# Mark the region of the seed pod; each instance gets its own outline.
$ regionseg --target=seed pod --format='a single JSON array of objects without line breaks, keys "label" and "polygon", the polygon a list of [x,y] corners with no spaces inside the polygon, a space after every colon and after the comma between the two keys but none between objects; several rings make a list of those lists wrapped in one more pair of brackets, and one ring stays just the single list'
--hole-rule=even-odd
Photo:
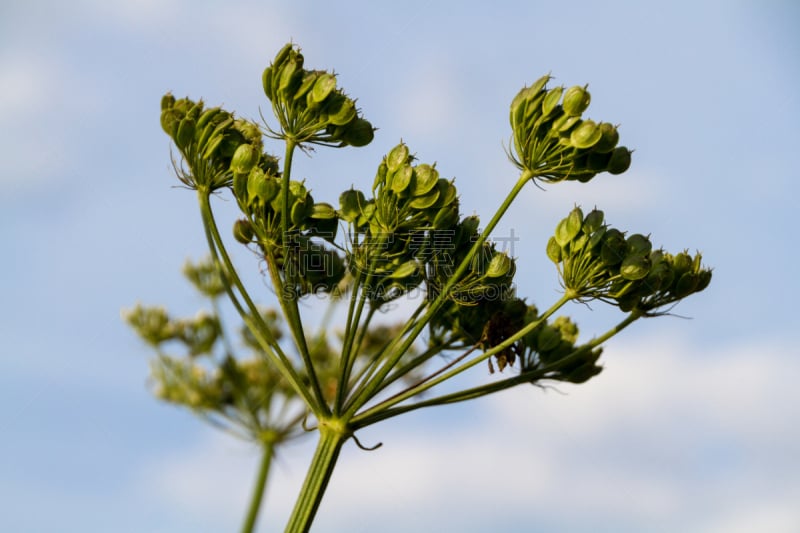
[{"label": "seed pod", "polygon": [[260,156],[260,151],[256,146],[246,143],[239,146],[234,153],[231,160],[230,168],[234,175],[240,173],[244,174],[249,173],[252,168],[257,164]]},{"label": "seed pod", "polygon": [[615,126],[607,122],[603,122],[598,125],[598,128],[601,133],[601,140],[594,146],[593,151],[600,153],[607,153],[612,151],[616,146],[619,140],[619,134]]},{"label": "seed pod", "polygon": [[584,233],[591,234],[595,232],[601,228],[603,223],[604,217],[603,211],[597,209],[593,209],[592,211],[587,214],[583,221],[582,230]]},{"label": "seed pod", "polygon": [[163,111],[160,116],[160,121],[163,131],[171,137],[175,137],[177,133],[178,127],[181,121],[181,115],[173,109],[171,108]]},{"label": "seed pod", "polygon": [[313,205],[309,216],[312,218],[321,220],[334,219],[336,218],[336,212],[334,208],[330,204],[326,203],[317,203]]},{"label": "seed pod", "polygon": [[271,64],[270,66],[266,67],[262,75],[262,84],[264,92],[267,97],[270,101],[274,100],[273,78],[275,72],[274,68]]},{"label": "seed pod", "polygon": [[592,147],[599,142],[602,136],[599,128],[595,122],[591,120],[585,120],[570,133],[570,142],[575,148],[582,149],[587,149]]},{"label": "seed pod", "polygon": [[542,113],[545,117],[550,115],[557,107],[562,95],[564,88],[559,86],[548,91],[542,103]]},{"label": "seed pod", "polygon": [[415,170],[415,178],[412,193],[413,196],[420,196],[425,194],[432,190],[437,185],[439,178],[438,171],[430,165],[426,164],[419,164]]},{"label": "seed pod", "polygon": [[431,191],[424,195],[419,196],[415,196],[408,204],[410,208],[417,209],[426,209],[430,207],[434,206],[439,198],[439,192],[438,188],[431,189]]},{"label": "seed pod", "polygon": [[345,129],[342,141],[347,144],[354,147],[360,147],[368,145],[374,138],[374,128],[370,122],[361,118],[357,118],[348,124]]},{"label": "seed pod", "polygon": [[620,274],[624,279],[631,280],[637,280],[642,279],[647,276],[650,270],[651,264],[648,256],[639,255],[637,254],[632,254],[625,257],[620,267]]},{"label": "seed pod", "polygon": [[674,272],[677,278],[681,276],[692,269],[692,259],[686,252],[682,252],[677,254],[673,257],[672,266]]},{"label": "seed pod", "polygon": [[705,289],[709,284],[712,278],[712,274],[711,270],[701,270],[698,274],[698,282],[695,288],[695,292],[699,292]]},{"label": "seed pod", "polygon": [[628,255],[649,255],[652,249],[652,243],[646,236],[639,234],[633,234],[626,239],[627,251]]},{"label": "seed pod", "polygon": [[314,107],[316,103],[311,98],[311,94],[312,88],[321,75],[321,71],[304,71],[301,78],[301,82],[293,96],[293,100],[297,102],[305,98],[307,107]]},{"label": "seed pod", "polygon": [[293,50],[293,45],[290,43],[288,43],[279,50],[274,59],[272,65],[278,70],[288,58],[290,54]]},{"label": "seed pod", "polygon": [[616,147],[611,153],[611,157],[609,161],[607,170],[611,174],[617,175],[623,173],[630,167],[631,161],[631,154],[632,152],[625,147]]},{"label": "seed pod", "polygon": [[512,272],[514,267],[513,261],[509,256],[504,253],[496,253],[492,258],[486,271],[485,276],[489,278],[500,278],[505,276]]},{"label": "seed pod", "polygon": [[390,183],[390,189],[398,195],[402,195],[409,187],[414,177],[414,169],[410,164],[406,164],[391,174],[388,180]]},{"label": "seed pod", "polygon": [[458,223],[459,215],[458,207],[456,206],[448,205],[438,210],[434,218],[433,223],[434,228],[438,230],[443,230],[451,228]]},{"label": "seed pod", "polygon": [[577,236],[581,229],[583,218],[583,212],[577,207],[571,211],[569,215],[565,218],[557,225],[555,233],[555,239],[560,246],[565,246],[573,239]]},{"label": "seed pod", "polygon": [[343,96],[341,99],[334,97],[330,109],[328,109],[328,122],[333,125],[338,126],[344,126],[356,118],[357,114],[354,101],[351,99]]},{"label": "seed pod", "polygon": [[187,117],[181,120],[175,137],[175,141],[178,147],[185,150],[193,140],[194,138],[196,123],[194,119]]},{"label": "seed pod", "polygon": [[386,157],[386,164],[389,172],[393,172],[395,171],[405,164],[409,162],[409,149],[403,142],[392,149]]},{"label": "seed pod", "polygon": [[439,178],[436,185],[439,192],[439,195],[436,206],[442,207],[451,205],[456,201],[457,193],[457,189],[453,183],[443,178]]},{"label": "seed pod", "polygon": [[588,155],[586,161],[586,168],[591,171],[596,172],[602,172],[607,170],[612,154],[611,152],[605,153],[600,153],[596,151],[597,145],[596,145]]},{"label": "seed pod", "polygon": [[546,250],[547,255],[554,263],[558,264],[562,259],[562,248],[557,242],[555,237],[550,237],[547,243]]},{"label": "seed pod", "polygon": [[603,263],[608,266],[618,265],[625,257],[625,252],[627,247],[624,236],[619,230],[613,228],[606,231],[603,239],[603,243],[601,249],[601,259]]},{"label": "seed pod", "polygon": [[364,195],[360,190],[351,189],[344,192],[340,195],[340,209],[339,211],[342,219],[348,222],[354,222],[362,212],[362,206],[364,206],[366,202]]},{"label": "seed pod", "polygon": [[680,276],[680,277],[675,285],[674,292],[675,296],[682,298],[689,295],[695,291],[699,283],[700,279],[698,275],[692,272],[687,272]]},{"label": "seed pod", "polygon": [[247,244],[251,243],[254,236],[254,232],[250,221],[246,219],[239,219],[234,223],[233,230],[234,239],[243,244]]},{"label": "seed pod", "polygon": [[161,102],[161,110],[163,111],[170,108],[174,105],[176,100],[172,93],[168,92],[162,97]]},{"label": "seed pod", "polygon": [[309,98],[316,104],[321,104],[336,87],[336,78],[332,74],[324,73],[316,79],[313,88],[309,94]]},{"label": "seed pod", "polygon": [[589,106],[591,98],[586,86],[582,87],[578,86],[573,86],[567,90],[564,96],[562,107],[567,115],[572,116],[580,116]]}]

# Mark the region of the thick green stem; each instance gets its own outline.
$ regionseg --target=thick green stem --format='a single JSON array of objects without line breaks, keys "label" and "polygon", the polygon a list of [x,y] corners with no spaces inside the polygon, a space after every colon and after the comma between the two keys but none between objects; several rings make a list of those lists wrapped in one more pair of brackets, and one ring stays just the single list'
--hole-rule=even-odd
[{"label": "thick green stem", "polygon": [[342,430],[342,428],[329,425],[321,421],[319,429],[320,437],[316,450],[296,504],[286,528],[285,533],[304,533],[309,531],[330,479],[335,465],[344,442],[349,438],[350,434]]},{"label": "thick green stem", "polygon": [[245,521],[241,529],[242,533],[251,533],[254,529],[263,498],[272,458],[274,453],[274,445],[272,441],[267,441],[263,443],[263,454],[252,495]]},{"label": "thick green stem", "polygon": [[360,395],[353,401],[345,414],[346,419],[352,417],[354,413],[378,393],[383,387],[383,381],[406,352],[433,317],[450,298],[450,292],[469,267],[473,257],[483,249],[483,245],[522,189],[534,175],[528,171],[524,171],[516,183],[474,244],[465,258],[457,268],[434,301],[429,304],[428,310],[416,323],[408,334],[394,342],[390,349],[390,356],[378,372],[371,379],[362,390]]}]

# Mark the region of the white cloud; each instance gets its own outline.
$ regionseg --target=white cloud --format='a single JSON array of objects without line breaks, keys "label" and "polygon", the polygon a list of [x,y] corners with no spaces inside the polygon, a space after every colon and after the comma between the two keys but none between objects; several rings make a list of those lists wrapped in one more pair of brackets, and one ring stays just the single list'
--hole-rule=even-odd
[{"label": "white cloud", "polygon": [[[473,403],[469,421],[411,433],[414,414],[400,426],[390,423],[370,429],[366,439],[380,438],[386,445],[374,453],[363,453],[351,446],[345,450],[318,518],[321,531],[339,531],[358,517],[365,531],[390,521],[395,532],[423,525],[427,528],[455,527],[477,532],[496,511],[519,526],[527,514],[535,514],[540,523],[589,530],[593,524],[641,530],[658,523],[695,531],[735,531],[727,526],[738,523],[739,530],[791,531],[800,526],[795,497],[773,497],[797,486],[799,469],[787,463],[800,444],[800,433],[788,421],[797,419],[800,394],[790,383],[800,367],[781,343],[761,343],[705,353],[676,339],[642,338],[613,344],[604,357],[608,368],[597,379],[581,387],[559,386],[564,394],[525,387]],[[163,497],[188,512],[237,523],[257,459],[215,438],[180,458],[166,458],[155,469]],[[302,466],[310,449],[306,446],[288,451],[284,467],[277,468],[268,493],[270,525],[274,528],[288,512],[303,475]],[[221,497],[218,488],[222,483],[228,488]]]}]

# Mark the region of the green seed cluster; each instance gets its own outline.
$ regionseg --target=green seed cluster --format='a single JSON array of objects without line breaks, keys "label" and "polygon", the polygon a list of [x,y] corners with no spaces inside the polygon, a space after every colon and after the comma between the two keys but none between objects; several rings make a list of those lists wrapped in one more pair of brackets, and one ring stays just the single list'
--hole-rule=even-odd
[{"label": "green seed cluster", "polygon": [[335,74],[324,71],[304,69],[304,58],[297,47],[287,43],[278,53],[270,66],[265,69],[262,78],[264,92],[272,103],[275,114],[281,125],[282,133],[275,135],[291,139],[298,143],[311,143],[340,146],[364,146],[370,143],[374,136],[374,129],[370,122],[359,116],[355,101],[338,88]]},{"label": "green seed cluster", "polygon": [[[289,289],[300,295],[318,292],[331,292],[341,280],[345,272],[343,260],[337,253],[324,245],[325,241],[334,242],[338,228],[338,216],[332,205],[325,203],[316,203],[313,197],[302,182],[292,180],[289,185],[287,221],[288,234],[284,235],[282,230],[283,204],[280,197],[281,179],[275,165],[251,167],[248,172],[235,172],[233,182],[233,190],[241,211],[247,216],[235,222],[233,230],[234,237],[243,244],[257,244],[265,256],[274,258],[278,266],[282,269]],[[284,239],[290,246],[284,251]]]},{"label": "green seed cluster", "polygon": [[188,170],[178,170],[178,176],[184,184],[192,188],[202,187],[214,190],[229,186],[233,177],[233,172],[241,163],[244,154],[248,153],[252,163],[256,164],[261,156],[262,144],[262,135],[258,126],[250,121],[234,117],[233,114],[218,107],[206,109],[202,101],[195,102],[187,98],[176,99],[169,92],[161,100],[161,127],[172,139],[188,166]]},{"label": "green seed cluster", "polygon": [[[525,353],[523,360],[523,371],[545,368],[555,368],[546,376],[550,379],[575,383],[583,383],[601,372],[602,368],[597,362],[602,353],[602,349],[598,348],[590,350],[579,350],[577,344],[579,333],[577,325],[565,316],[560,316],[548,323],[543,323],[534,329],[523,338]],[[526,322],[530,323],[538,319],[538,310],[533,306],[529,306]]]},{"label": "green seed cluster", "polygon": [[511,102],[510,119],[513,135],[513,151],[510,155],[511,160],[520,170],[529,172],[535,178],[550,182],[568,180],[588,181],[602,171],[619,175],[630,167],[631,151],[623,146],[617,146],[619,139],[617,127],[607,122],[597,122],[582,117],[592,99],[586,87],[576,86],[566,89],[562,87],[546,88],[551,76],[545,75],[529,87],[523,88]]},{"label": "green seed cluster", "polygon": [[622,232],[605,224],[603,212],[596,209],[584,216],[580,208],[576,207],[558,223],[554,234],[547,243],[547,255],[557,265],[564,287],[583,300],[596,298],[613,302],[626,312],[635,309],[646,312],[671,304],[693,293],[701,291],[707,287],[711,279],[711,270],[701,266],[702,257],[699,253],[692,257],[686,251],[673,255],[659,249],[654,250],[649,238],[640,234],[626,235]]},{"label": "green seed cluster", "polygon": [[451,248],[456,227],[459,221],[459,206],[456,188],[452,182],[441,177],[433,164],[415,164],[407,146],[401,142],[384,157],[378,168],[372,190],[374,197],[368,200],[362,191],[351,189],[340,194],[339,217],[352,225],[352,247],[348,262],[352,273],[371,272],[367,289],[374,304],[379,305],[394,299],[418,286],[426,278],[425,265],[435,260]]}]

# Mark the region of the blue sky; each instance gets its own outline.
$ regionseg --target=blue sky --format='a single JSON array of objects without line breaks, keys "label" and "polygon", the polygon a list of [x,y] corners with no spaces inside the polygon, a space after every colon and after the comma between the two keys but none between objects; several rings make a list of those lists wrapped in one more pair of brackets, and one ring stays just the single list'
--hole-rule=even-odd
[{"label": "blue sky", "polygon": [[[622,142],[636,149],[632,169],[624,175],[600,177],[584,187],[566,184],[525,191],[496,234],[517,234],[518,290],[542,306],[556,298],[557,278],[543,251],[548,235],[575,203],[603,208],[611,224],[646,234],[670,250],[699,249],[715,271],[711,288],[679,306],[680,317],[645,321],[607,345],[604,372],[586,385],[550,391],[520,389],[469,404],[418,413],[365,430],[362,440],[385,443],[373,454],[346,448],[319,515],[317,531],[800,531],[800,417],[797,253],[800,10],[794,2],[538,2],[444,3],[111,1],[87,0],[64,4],[42,0],[0,6],[0,241],[3,245],[0,377],[0,530],[6,531],[226,531],[238,528],[258,456],[251,447],[218,434],[188,414],[152,400],[146,386],[148,352],[118,318],[120,310],[140,300],[191,315],[201,304],[178,273],[185,259],[205,254],[194,195],[173,187],[168,142],[158,123],[158,99],[167,90],[221,104],[253,119],[265,105],[259,74],[289,38],[302,45],[309,66],[332,68],[378,130],[374,144],[358,151],[318,151],[313,158],[297,157],[296,174],[306,178],[317,199],[333,200],[352,184],[368,188],[380,157],[401,139],[460,186],[462,211],[489,217],[516,178],[501,148],[509,136],[507,105],[519,88],[550,71],[564,85],[590,83],[593,117],[619,123]],[[268,491],[262,531],[279,530],[295,495],[311,448],[301,443],[282,454]],[[586,336],[617,319],[614,310],[574,308]],[[258,287],[257,266],[246,254],[240,257]]]}]

